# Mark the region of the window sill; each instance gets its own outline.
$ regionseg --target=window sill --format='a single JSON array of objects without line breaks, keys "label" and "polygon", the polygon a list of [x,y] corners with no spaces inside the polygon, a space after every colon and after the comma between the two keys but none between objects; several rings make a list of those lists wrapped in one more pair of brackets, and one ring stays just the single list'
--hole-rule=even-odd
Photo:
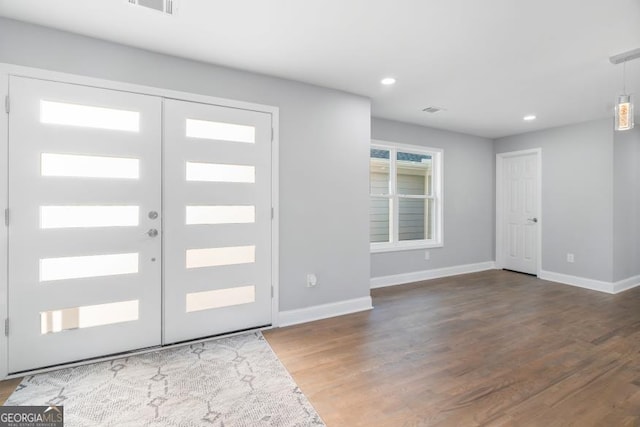
[{"label": "window sill", "polygon": [[370,253],[380,253],[389,252],[406,251],[426,249],[444,247],[443,243],[439,242],[419,242],[421,243],[407,242],[409,243],[392,244],[388,245],[384,244],[380,245],[370,245]]}]

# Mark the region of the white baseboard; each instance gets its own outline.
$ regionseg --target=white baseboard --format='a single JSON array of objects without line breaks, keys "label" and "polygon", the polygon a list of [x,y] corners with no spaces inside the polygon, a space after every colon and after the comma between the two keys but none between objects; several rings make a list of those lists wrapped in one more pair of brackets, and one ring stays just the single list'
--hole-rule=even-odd
[{"label": "white baseboard", "polygon": [[371,289],[399,285],[421,281],[445,277],[482,271],[491,270],[496,268],[495,261],[462,265],[422,271],[412,272],[386,276],[375,277],[371,278]]},{"label": "white baseboard", "polygon": [[283,327],[333,317],[369,310],[373,309],[371,296],[332,303],[313,306],[295,310],[281,311],[278,317],[278,326]]},{"label": "white baseboard", "polygon": [[600,281],[581,277],[546,271],[541,271],[539,275],[540,279],[566,284],[574,286],[607,293],[612,294],[616,294],[640,286],[640,275],[631,277],[615,282]]},{"label": "white baseboard", "polygon": [[591,279],[559,273],[547,271],[540,271],[539,278],[541,279],[583,288],[607,293],[612,294],[614,293],[613,283]]},{"label": "white baseboard", "polygon": [[640,275],[638,275],[613,283],[613,293],[620,293],[633,288],[640,286]]}]

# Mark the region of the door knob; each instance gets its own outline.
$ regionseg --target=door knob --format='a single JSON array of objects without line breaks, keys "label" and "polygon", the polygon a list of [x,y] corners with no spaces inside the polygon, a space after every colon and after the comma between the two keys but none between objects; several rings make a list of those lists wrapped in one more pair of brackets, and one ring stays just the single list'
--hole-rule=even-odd
[{"label": "door knob", "polygon": [[155,237],[159,234],[157,229],[149,229],[147,233],[148,236],[151,237]]},{"label": "door knob", "polygon": [[530,221],[534,223],[537,223],[538,221],[538,219],[536,218],[528,218],[528,221]]},{"label": "door knob", "polygon": [[154,219],[158,218],[158,212],[154,211],[150,211],[148,214],[148,216],[150,219]]}]

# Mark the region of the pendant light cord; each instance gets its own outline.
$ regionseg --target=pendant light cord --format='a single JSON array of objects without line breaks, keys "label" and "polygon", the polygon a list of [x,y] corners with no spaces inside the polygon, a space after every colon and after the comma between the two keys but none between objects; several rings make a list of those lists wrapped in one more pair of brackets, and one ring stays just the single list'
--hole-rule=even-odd
[{"label": "pendant light cord", "polygon": [[623,94],[625,95],[627,94],[626,89],[626,65],[627,61],[625,60],[623,63]]}]

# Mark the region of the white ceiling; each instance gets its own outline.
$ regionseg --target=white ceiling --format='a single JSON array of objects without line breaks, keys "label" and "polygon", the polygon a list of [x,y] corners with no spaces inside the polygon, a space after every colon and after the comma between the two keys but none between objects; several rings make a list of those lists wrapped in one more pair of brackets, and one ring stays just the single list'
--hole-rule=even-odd
[{"label": "white ceiling", "polygon": [[[622,88],[622,66],[609,64],[609,56],[640,47],[640,0],[316,0],[177,0],[177,15],[169,16],[150,10],[129,5],[126,0],[0,0],[0,15],[169,54],[306,82],[371,97],[374,116],[489,137],[497,137],[611,116],[614,98]],[[627,64],[627,87],[632,92],[640,90],[640,59]],[[445,112],[430,116],[420,110],[431,105],[447,108]],[[378,82],[385,76],[397,77],[397,85],[383,88]],[[535,113],[539,118],[534,122],[522,122],[522,116]]]}]

